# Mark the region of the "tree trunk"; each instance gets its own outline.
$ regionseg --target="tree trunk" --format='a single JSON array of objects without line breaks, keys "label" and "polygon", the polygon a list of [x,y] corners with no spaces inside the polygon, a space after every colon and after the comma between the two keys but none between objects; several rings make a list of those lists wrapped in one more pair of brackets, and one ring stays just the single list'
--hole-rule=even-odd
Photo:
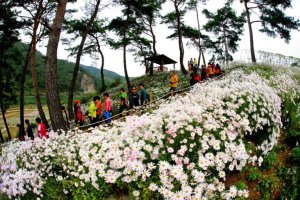
[{"label": "tree trunk", "polygon": [[178,35],[178,39],[180,55],[180,67],[183,74],[187,74],[187,71],[184,66],[184,48],[182,40],[181,23],[180,17],[180,13],[177,3],[177,1],[175,0],[174,3],[176,14],[177,27]]},{"label": "tree trunk", "polygon": [[225,47],[225,57],[226,65],[228,65],[228,60],[229,62],[228,55],[229,55],[228,48],[227,40],[225,26],[224,23],[222,28],[223,28],[224,45]]},{"label": "tree trunk", "polygon": [[22,73],[20,83],[20,94],[19,98],[20,104],[20,134],[25,136],[24,118],[24,87],[26,76],[27,69],[29,64],[30,57],[31,45],[33,44],[30,44],[29,49],[28,49],[24,64],[22,68]]},{"label": "tree trunk", "polygon": [[[4,143],[4,140],[1,129],[0,127],[0,142],[3,143]],[[1,146],[0,149],[1,151]]]},{"label": "tree trunk", "polygon": [[[156,56],[157,55],[156,46],[156,37],[153,30],[152,23],[152,19],[150,19],[149,22],[150,26],[150,30],[152,38],[152,44],[153,52],[153,56]],[[154,75],[153,74],[153,62],[151,62],[150,69],[150,76]]]},{"label": "tree trunk", "polygon": [[153,75],[154,73],[154,63],[155,62],[151,61],[150,67],[149,71],[150,69],[150,75]]},{"label": "tree trunk", "polygon": [[7,123],[6,116],[5,115],[6,111],[3,104],[2,99],[0,99],[0,104],[2,115],[3,120],[5,125],[5,127],[7,131],[8,136],[8,140],[11,140],[12,139],[10,131]]},{"label": "tree trunk", "polygon": [[61,111],[61,107],[58,89],[57,82],[57,52],[62,26],[66,9],[67,0],[60,0],[57,8],[53,24],[51,28],[47,47],[46,70],[46,89],[47,103],[51,120],[52,128],[56,131],[60,129],[67,130],[63,115]]},{"label": "tree trunk", "polygon": [[106,89],[106,87],[104,77],[104,55],[101,49],[99,40],[98,40],[97,36],[93,36],[96,41],[97,45],[97,49],[100,54],[101,58],[101,72],[100,70],[101,78],[101,88],[100,92],[104,92]]},{"label": "tree trunk", "polygon": [[202,53],[203,64],[206,65],[204,54],[204,52],[201,45],[201,40],[200,25],[199,16],[197,7],[197,3],[196,6],[196,13],[197,17],[198,31],[199,35],[197,36],[199,37],[198,40],[199,51],[199,55],[198,68],[200,65],[200,61],[201,55]]},{"label": "tree trunk", "polygon": [[46,116],[43,109],[39,92],[38,87],[36,76],[35,68],[36,64],[36,51],[37,35],[37,31],[40,21],[42,13],[43,5],[43,0],[40,0],[39,2],[39,6],[34,20],[34,24],[32,37],[31,54],[30,56],[31,60],[31,74],[33,86],[34,94],[37,106],[38,111],[41,118],[41,119],[48,129],[50,127],[47,120]]},{"label": "tree trunk", "polygon": [[126,46],[128,45],[124,44],[123,47],[123,59],[124,69],[125,77],[128,89],[130,92],[131,85],[127,70],[127,66],[126,55]]},{"label": "tree trunk", "polygon": [[244,4],[246,12],[247,20],[249,31],[250,41],[250,45],[251,59],[253,63],[256,63],[256,60],[254,48],[254,44],[253,33],[252,26],[251,22],[249,9],[247,3],[248,3],[247,0],[244,0]]},{"label": "tree trunk", "polygon": [[73,100],[74,92],[78,74],[82,52],[86,38],[96,17],[97,15],[100,3],[101,0],[97,0],[97,1],[94,12],[93,13],[88,23],[87,24],[85,29],[82,35],[81,43],[80,43],[77,54],[76,61],[73,72],[73,74],[69,89],[68,102],[68,111],[70,120],[75,118],[74,117],[73,104]]}]

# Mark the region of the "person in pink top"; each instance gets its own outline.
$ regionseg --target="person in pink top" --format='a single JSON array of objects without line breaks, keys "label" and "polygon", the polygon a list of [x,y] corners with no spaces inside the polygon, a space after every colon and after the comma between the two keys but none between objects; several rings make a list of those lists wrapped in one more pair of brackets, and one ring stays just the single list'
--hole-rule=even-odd
[{"label": "person in pink top", "polygon": [[41,139],[44,138],[48,138],[49,136],[48,137],[48,132],[47,132],[45,124],[42,122],[40,118],[36,118],[36,122],[38,123],[37,127],[38,135]]},{"label": "person in pink top", "polygon": [[107,92],[103,94],[104,100],[105,98],[104,107],[104,116],[106,124],[109,125],[111,122],[110,116],[111,118],[112,105],[111,100],[108,93]]}]

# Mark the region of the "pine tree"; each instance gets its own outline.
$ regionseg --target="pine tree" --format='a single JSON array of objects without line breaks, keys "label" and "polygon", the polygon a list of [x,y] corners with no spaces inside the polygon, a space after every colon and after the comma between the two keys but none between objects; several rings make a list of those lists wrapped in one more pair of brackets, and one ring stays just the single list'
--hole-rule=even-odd
[{"label": "pine tree", "polygon": [[213,32],[216,37],[216,41],[212,41],[214,52],[218,54],[217,60],[224,60],[227,62],[233,60],[232,55],[229,53],[232,52],[233,53],[237,51],[238,43],[239,42],[244,30],[243,25],[244,27],[245,19],[244,14],[237,16],[235,11],[231,7],[229,3],[226,3],[224,7],[216,11],[216,13],[209,12],[206,8],[203,12],[208,19],[208,22],[204,25],[204,29],[209,32]]},{"label": "pine tree", "polygon": [[163,16],[163,23],[165,23],[170,24],[169,28],[174,29],[176,34],[177,39],[178,37],[178,41],[180,56],[180,66],[182,73],[187,74],[187,70],[185,69],[183,59],[184,61],[184,54],[183,35],[182,31],[183,17],[186,12],[185,5],[186,1],[184,0],[169,0],[174,6],[174,11],[167,14],[168,15]]},{"label": "pine tree", "polygon": [[[76,27],[70,30],[68,33],[71,33],[72,30],[78,32],[77,36],[81,37],[81,41],[77,48],[76,49],[76,59],[75,66],[74,66],[72,79],[69,87],[68,102],[68,111],[70,119],[74,119],[73,105],[73,101],[74,91],[78,74],[80,63],[81,56],[83,51],[85,42],[93,23],[97,17],[97,13],[98,13],[101,0],[95,0],[95,4],[91,5],[93,11],[92,12],[90,17],[82,20],[82,25],[84,25],[80,27],[84,28],[80,30],[76,30]],[[78,20],[72,20],[68,22],[70,26],[74,25],[76,26],[76,22],[78,22]]]},{"label": "pine tree", "polygon": [[17,19],[18,13],[15,8],[15,3],[12,1],[8,1],[4,2],[1,2],[0,7],[0,105],[2,116],[7,132],[9,141],[11,138],[11,136],[5,114],[7,110],[11,104],[15,104],[17,99],[16,90],[16,86],[15,84],[17,79],[16,68],[21,65],[22,61],[22,56],[20,50],[16,46],[16,44],[19,40],[19,29],[23,28],[24,22]]},{"label": "pine tree", "polygon": [[[254,37],[252,27],[252,23],[261,23],[262,27],[260,30],[261,32],[266,34],[269,36],[274,37],[279,36],[287,42],[291,39],[290,34],[291,30],[298,30],[300,25],[299,20],[295,20],[292,16],[287,16],[284,12],[287,8],[291,7],[291,0],[252,0],[254,1],[246,0],[238,0],[244,4],[245,11],[247,19],[248,28],[249,28],[250,43],[251,59],[255,64],[256,60],[254,46]],[[253,13],[259,14],[259,19],[251,19],[251,14]]]},{"label": "pine tree", "polygon": [[57,55],[58,45],[60,38],[61,31],[64,18],[66,11],[67,0],[58,0],[54,19],[53,24],[49,26],[49,38],[47,47],[46,62],[46,87],[47,93],[46,91],[47,103],[48,107],[51,121],[52,128],[56,131],[61,129],[66,131],[66,126],[61,109],[60,99],[57,84]]}]

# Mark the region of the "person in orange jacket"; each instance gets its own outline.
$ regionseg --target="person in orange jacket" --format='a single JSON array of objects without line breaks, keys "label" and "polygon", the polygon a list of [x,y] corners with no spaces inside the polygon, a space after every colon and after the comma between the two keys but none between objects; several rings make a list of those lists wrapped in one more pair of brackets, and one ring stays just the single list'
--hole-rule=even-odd
[{"label": "person in orange jacket", "polygon": [[80,100],[75,100],[74,103],[74,109],[75,119],[75,123],[81,126],[83,126],[85,118],[81,110],[80,104]]},{"label": "person in orange jacket", "polygon": [[171,72],[170,77],[170,92],[171,90],[175,91],[178,85],[178,77],[176,73],[175,72]]}]

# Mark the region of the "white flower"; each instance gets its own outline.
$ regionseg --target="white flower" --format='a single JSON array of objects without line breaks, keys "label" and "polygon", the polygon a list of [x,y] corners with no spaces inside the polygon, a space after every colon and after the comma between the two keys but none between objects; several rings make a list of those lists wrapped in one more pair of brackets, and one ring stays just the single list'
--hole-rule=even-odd
[{"label": "white flower", "polygon": [[140,193],[138,190],[134,190],[136,191],[132,191],[134,192],[132,193],[134,197],[139,197]]}]

